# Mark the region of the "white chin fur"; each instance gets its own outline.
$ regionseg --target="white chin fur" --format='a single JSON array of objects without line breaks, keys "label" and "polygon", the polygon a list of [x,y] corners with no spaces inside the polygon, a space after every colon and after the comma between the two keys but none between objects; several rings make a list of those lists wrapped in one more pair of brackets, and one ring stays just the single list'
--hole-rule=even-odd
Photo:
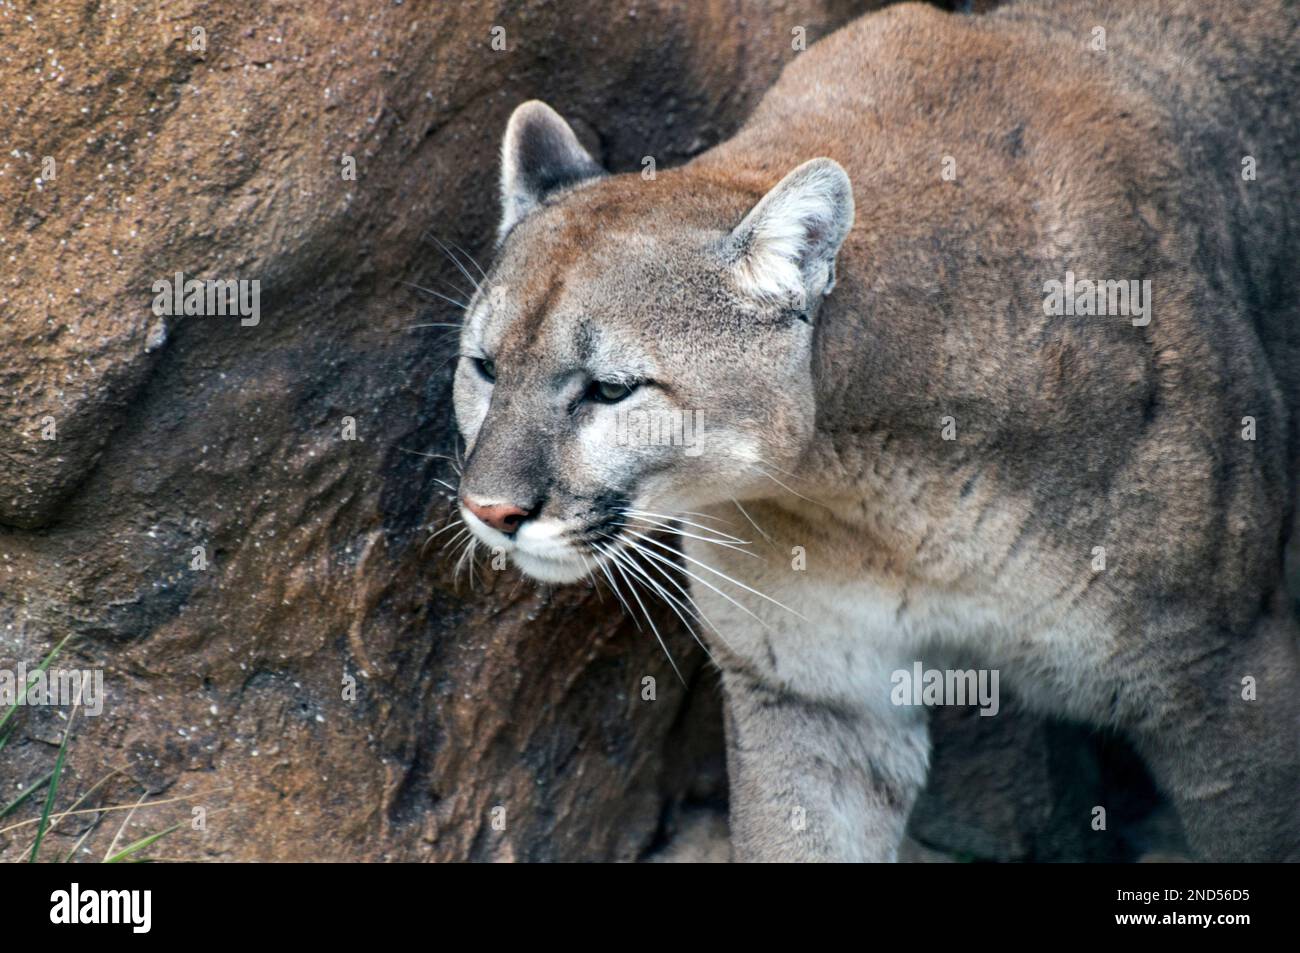
[{"label": "white chin fur", "polygon": [[478,539],[492,551],[500,547],[514,564],[525,574],[539,581],[551,584],[567,584],[581,580],[587,573],[588,565],[578,558],[551,558],[532,555],[510,542],[509,538],[488,527],[462,506],[460,512],[465,523]]},{"label": "white chin fur", "polygon": [[509,557],[523,573],[539,581],[551,584],[564,584],[576,582],[586,576],[587,568],[580,560],[559,560],[535,557],[519,549],[510,552]]}]

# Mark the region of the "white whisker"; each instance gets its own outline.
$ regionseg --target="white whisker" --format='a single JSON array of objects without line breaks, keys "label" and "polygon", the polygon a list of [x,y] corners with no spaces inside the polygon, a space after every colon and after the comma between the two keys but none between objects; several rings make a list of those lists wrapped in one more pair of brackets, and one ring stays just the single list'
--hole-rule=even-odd
[{"label": "white whisker", "polygon": [[599,601],[603,604],[603,598],[592,568],[585,553],[578,549],[577,554],[582,561],[584,566],[586,580],[591,583],[592,587],[596,593]]},{"label": "white whisker", "polygon": [[648,610],[640,598],[632,581],[627,575],[619,562],[615,561],[612,565],[617,572],[624,578],[628,585],[629,592],[642,611],[648,624],[665,653],[671,665],[679,680],[684,686],[686,683],[677,665],[658,630]]},{"label": "white whisker", "polygon": [[[678,572],[682,573],[713,591],[744,612],[760,624],[771,631],[767,623],[753,612],[704,578],[654,552],[647,549],[641,548],[642,554]],[[678,554],[676,550],[664,546],[670,552]],[[629,539],[628,544],[632,544]]]},{"label": "white whisker", "polygon": [[[731,644],[713,622],[707,616],[685,587],[675,579],[664,569],[664,565],[681,572],[682,569],[669,561],[663,560],[654,553],[648,551],[634,540],[622,539],[622,543],[638,554],[647,557],[647,566],[659,574],[681,594],[693,618],[697,618],[710,628],[728,648],[732,648]],[[701,645],[712,660],[712,655],[701,641]],[[699,641],[698,635],[692,630],[692,634]]]},{"label": "white whisker", "polygon": [[467,526],[462,526],[462,529],[452,537],[445,541],[442,547],[440,547],[440,552],[446,551],[449,548],[464,540],[465,536],[471,532]]},{"label": "white whisker", "polygon": [[799,613],[767,595],[735,579],[707,564],[684,553],[678,551],[652,538],[628,528],[629,533],[657,547],[679,554],[688,561],[751,593],[792,614],[804,621],[809,621]]},{"label": "white whisker", "polygon": [[667,521],[679,522],[696,528],[702,531],[714,533],[736,544],[748,545],[750,541],[743,540],[725,532],[684,519],[680,516],[656,513],[648,511],[629,509],[622,511],[627,514],[645,517],[652,517]]},{"label": "white whisker", "polygon": [[769,479],[781,488],[798,498],[830,510],[833,512],[832,508],[826,504],[818,500],[812,499],[797,492],[760,467],[754,465],[753,469]]},{"label": "white whisker", "polygon": [[[604,563],[597,561],[596,565],[601,571],[609,583],[612,591],[624,609],[627,614],[635,623],[639,631],[641,628],[640,623],[619,590],[615,580]],[[593,547],[599,552],[612,560],[612,559],[599,544],[593,543]]]},{"label": "white whisker", "polygon": [[695,619],[696,613],[684,605],[652,578],[648,574],[635,560],[613,550],[610,554],[611,558],[625,565],[629,570],[636,573],[650,588],[653,593],[667,603],[681,621],[691,635],[704,651],[711,661],[714,661],[712,654],[696,632],[694,627],[683,613],[683,609]]},{"label": "white whisker", "polygon": [[448,247],[435,236],[430,233],[425,234],[434,241],[439,246],[460,272],[474,287],[476,292],[481,291],[481,287],[479,283],[462,264],[456,256],[452,254]]},{"label": "white whisker", "polygon": [[474,590],[474,583],[473,568],[475,551],[478,539],[471,533],[461,551],[455,567],[454,582],[458,586],[461,572],[467,560],[470,567],[471,590]]},{"label": "white whisker", "polygon": [[439,536],[459,526],[464,526],[463,522],[457,514],[453,512],[450,516],[447,524],[432,532],[422,545],[420,553],[422,557],[430,544]]},{"label": "white whisker", "polygon": [[485,281],[487,278],[487,274],[471,254],[453,241],[451,245],[465,257],[476,269]]},{"label": "white whisker", "polygon": [[731,501],[750,524],[761,536],[770,543],[774,544],[774,540],[753,520],[738,500],[733,497]]},{"label": "white whisker", "polygon": [[[759,558],[756,554],[737,545],[722,540],[712,539],[688,532],[659,521],[649,520],[639,517],[628,517],[650,531],[659,532],[678,537],[695,539],[730,549],[752,558]],[[747,541],[742,545],[748,545]]]},{"label": "white whisker", "polygon": [[455,299],[436,291],[411,282],[404,282],[403,283],[424,293],[430,294],[455,306],[462,310],[467,310],[468,304]]}]

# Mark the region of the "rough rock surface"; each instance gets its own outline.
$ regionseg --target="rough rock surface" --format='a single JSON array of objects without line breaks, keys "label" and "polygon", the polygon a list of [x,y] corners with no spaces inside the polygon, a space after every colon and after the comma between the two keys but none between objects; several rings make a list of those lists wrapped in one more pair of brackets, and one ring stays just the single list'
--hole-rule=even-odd
[{"label": "rough rock surface", "polygon": [[[813,40],[872,4],[866,0],[675,0],[468,2],[36,4],[0,4],[0,380],[0,668],[38,662],[58,639],[73,636],[56,666],[103,669],[107,698],[102,716],[75,716],[58,808],[145,804],[133,813],[84,813],[60,821],[41,856],[93,857],[175,822],[186,825],[150,849],[154,856],[228,860],[629,859],[664,852],[678,828],[713,831],[726,795],[716,685],[687,635],[656,616],[687,683],[677,681],[654,638],[589,589],[540,590],[509,572],[479,571],[476,590],[426,540],[448,515],[455,443],[448,388],[449,333],[456,311],[411,284],[454,296],[467,282],[427,233],[484,258],[496,215],[496,149],[509,110],[532,96],[553,102],[614,170],[678,162],[731,133],[789,57],[794,26]],[[237,317],[157,317],[152,284],[179,271],[190,277],[260,281],[260,323],[245,327]],[[0,754],[0,808],[51,770],[67,712],[23,708]],[[944,830],[932,821],[917,825],[930,848],[1024,855],[988,831]],[[0,858],[17,859],[30,846],[37,797],[0,821]],[[1044,745],[1043,727],[1027,721],[1025,744]],[[974,824],[1020,824],[1016,811]]]}]

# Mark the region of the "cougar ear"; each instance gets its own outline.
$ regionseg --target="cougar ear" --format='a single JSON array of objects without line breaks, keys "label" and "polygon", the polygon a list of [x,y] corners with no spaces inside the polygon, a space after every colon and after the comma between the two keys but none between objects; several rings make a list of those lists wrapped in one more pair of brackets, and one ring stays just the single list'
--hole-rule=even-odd
[{"label": "cougar ear", "polygon": [[810,311],[835,285],[835,258],[854,221],[854,204],[851,184],[845,170],[829,157],[810,160],[791,171],[756,204],[729,236],[724,246],[740,291],[764,302],[776,302],[802,312]]},{"label": "cougar ear", "polygon": [[502,215],[497,239],[503,239],[510,229],[554,191],[587,179],[605,174],[598,162],[585,150],[566,121],[549,106],[537,99],[519,105],[509,118],[503,143],[501,169],[501,193]]}]

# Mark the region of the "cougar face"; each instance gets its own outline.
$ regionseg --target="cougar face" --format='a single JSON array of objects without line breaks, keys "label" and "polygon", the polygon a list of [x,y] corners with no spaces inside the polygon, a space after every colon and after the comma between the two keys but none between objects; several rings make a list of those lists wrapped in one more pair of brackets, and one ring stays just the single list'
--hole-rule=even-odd
[{"label": "cougar face", "polygon": [[705,504],[747,496],[797,459],[815,426],[809,358],[816,303],[832,287],[834,256],[852,221],[852,196],[845,172],[829,160],[813,160],[793,172],[761,201],[730,188],[697,189],[685,206],[665,199],[679,182],[675,174],[605,176],[558,114],[536,101],[519,107],[509,123],[503,153],[503,216],[497,260],[467,308],[454,384],[455,412],[468,454],[460,488],[461,515],[477,538],[540,581],[574,582],[607,560],[605,552],[630,534],[649,534],[674,515]]}]

